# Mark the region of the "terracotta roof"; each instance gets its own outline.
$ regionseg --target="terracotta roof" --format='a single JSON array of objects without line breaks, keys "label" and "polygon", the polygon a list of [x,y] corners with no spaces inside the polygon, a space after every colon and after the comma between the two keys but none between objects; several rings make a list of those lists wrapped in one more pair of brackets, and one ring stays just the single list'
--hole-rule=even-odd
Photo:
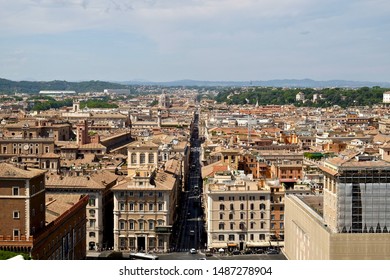
[{"label": "terracotta roof", "polygon": [[213,176],[215,173],[216,172],[220,171],[224,171],[228,170],[228,165],[221,160],[219,161],[206,166],[202,167],[202,178],[207,178],[205,177]]},{"label": "terracotta roof", "polygon": [[151,141],[135,141],[131,143],[127,146],[130,147],[137,147],[137,148],[141,147],[146,148],[146,147],[150,147],[155,148],[160,146],[156,144]]},{"label": "terracotta roof", "polygon": [[61,157],[57,154],[53,153],[44,153],[39,157],[42,158],[59,158]]},{"label": "terracotta roof", "polygon": [[81,195],[79,194],[56,194],[46,193],[46,223],[49,223],[55,220],[64,213],[72,207],[81,199]]},{"label": "terracotta roof", "polygon": [[81,145],[80,144],[79,149],[105,149],[107,148],[103,145],[99,143],[89,143],[87,144]]},{"label": "terracotta roof", "polygon": [[52,187],[53,188],[79,188],[84,189],[82,188],[89,189],[105,189],[107,185],[111,183],[116,180],[118,176],[108,171],[98,171],[97,173],[93,173],[87,176],[64,176],[56,174],[48,174],[46,182],[46,187],[48,188]]},{"label": "terracotta roof", "polygon": [[0,163],[0,178],[17,178],[30,179],[40,175],[46,173],[46,170],[32,169],[30,168],[26,169],[17,167],[12,164],[6,163]]}]

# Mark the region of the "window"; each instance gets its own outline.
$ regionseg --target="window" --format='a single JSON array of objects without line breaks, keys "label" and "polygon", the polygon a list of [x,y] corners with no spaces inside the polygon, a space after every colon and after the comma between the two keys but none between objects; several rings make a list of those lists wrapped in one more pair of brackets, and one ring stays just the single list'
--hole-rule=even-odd
[{"label": "window", "polygon": [[163,193],[162,192],[158,192],[158,196],[159,198],[163,197]]},{"label": "window", "polygon": [[153,203],[149,203],[149,211],[153,211],[154,206]]},{"label": "window", "polygon": [[150,154],[149,155],[149,163],[154,163],[154,154],[152,153]]},{"label": "window", "polygon": [[229,215],[229,220],[233,220],[233,214],[231,212]]},{"label": "window", "polygon": [[219,235],[218,238],[219,241],[224,241],[224,235]]},{"label": "window", "polygon": [[223,196],[219,196],[221,197],[218,197],[219,202],[220,201],[224,201],[224,197]]},{"label": "window", "polygon": [[139,196],[140,198],[144,196],[144,194],[141,190],[141,192],[139,192]]},{"label": "window", "polygon": [[120,221],[119,224],[119,228],[120,230],[124,230],[125,228],[125,222],[124,221]]},{"label": "window", "polygon": [[144,228],[144,222],[143,221],[139,221],[139,230],[143,230]]},{"label": "window", "polygon": [[265,204],[261,203],[260,206],[260,210],[265,210],[266,208]]},{"label": "window", "polygon": [[245,235],[244,234],[240,234],[239,237],[240,242],[241,241],[245,241]]},{"label": "window", "polygon": [[135,221],[131,220],[129,222],[129,228],[130,230],[134,230],[134,222]]},{"label": "window", "polygon": [[284,229],[284,223],[280,223],[280,229]]},{"label": "window", "polygon": [[90,209],[89,212],[90,217],[95,217],[95,210],[94,209]]},{"label": "window", "polygon": [[280,216],[280,220],[284,220],[284,214],[281,214]]},{"label": "window", "polygon": [[224,230],[224,223],[219,223],[219,230]]},{"label": "window", "polygon": [[139,211],[144,211],[144,205],[145,204],[141,203],[139,205]]},{"label": "window", "polygon": [[229,201],[234,201],[234,196],[229,196]]},{"label": "window", "polygon": [[223,211],[225,210],[225,208],[223,204],[220,204],[220,210]]},{"label": "window", "polygon": [[264,229],[264,227],[265,223],[263,222],[260,223],[260,228],[263,229]]},{"label": "window", "polygon": [[135,164],[137,160],[136,159],[136,155],[137,154],[133,153],[131,155],[131,163],[134,164]]},{"label": "window", "polygon": [[121,202],[119,204],[119,209],[120,211],[124,211],[125,209],[125,203]]},{"label": "window", "polygon": [[18,211],[13,211],[13,219],[19,219],[20,217],[20,212]]},{"label": "window", "polygon": [[241,220],[244,219],[244,213],[242,211],[240,214],[240,218]]},{"label": "window", "polygon": [[12,195],[15,196],[19,196],[19,187],[12,187]]},{"label": "window", "polygon": [[96,204],[96,198],[92,196],[91,196],[89,200],[89,206],[95,206]]},{"label": "window", "polygon": [[230,230],[234,230],[234,223],[230,223]]},{"label": "window", "polygon": [[13,237],[15,238],[19,238],[20,233],[19,229],[14,229],[13,232]]},{"label": "window", "polygon": [[275,215],[272,214],[271,216],[271,220],[275,220]]},{"label": "window", "polygon": [[134,204],[135,203],[131,202],[129,204],[129,211],[134,211]]},{"label": "window", "polygon": [[224,219],[223,218],[223,213],[220,213],[219,216],[220,216],[220,220]]},{"label": "window", "polygon": [[264,239],[265,241],[265,234],[259,234],[259,239],[263,241]]},{"label": "window", "polygon": [[159,203],[158,206],[158,210],[161,211],[162,211],[164,207],[163,208],[164,204],[163,203]]},{"label": "window", "polygon": [[250,219],[254,219],[254,213],[250,213]]},{"label": "window", "polygon": [[164,226],[164,220],[158,220],[158,225],[160,226]]},{"label": "window", "polygon": [[275,223],[271,223],[271,229],[275,229]]},{"label": "window", "polygon": [[250,234],[250,241],[253,241],[254,239],[254,234]]},{"label": "window", "polygon": [[255,200],[255,196],[249,196],[249,200]]},{"label": "window", "polygon": [[153,230],[154,228],[154,221],[149,221],[149,230]]},{"label": "window", "polygon": [[140,155],[140,164],[145,164],[145,155],[146,154],[142,153]]},{"label": "window", "polygon": [[240,205],[240,210],[244,210],[244,204],[242,202]]},{"label": "window", "polygon": [[246,229],[245,228],[245,223],[241,222],[239,225],[239,229],[242,230]]},{"label": "window", "polygon": [[252,202],[250,205],[250,210],[254,210],[254,204]]},{"label": "window", "polygon": [[264,213],[259,214],[262,216],[259,218],[264,219]]},{"label": "window", "polygon": [[245,196],[239,196],[239,200],[242,201],[246,200],[245,199]]},{"label": "window", "polygon": [[90,219],[89,222],[89,226],[91,227],[95,227],[96,221],[95,219]]},{"label": "window", "polygon": [[95,232],[89,232],[89,237],[91,238],[95,238],[96,236]]},{"label": "window", "polygon": [[230,204],[230,210],[233,211],[234,209],[234,204]]},{"label": "window", "polygon": [[253,229],[254,229],[254,227],[255,223],[253,222],[250,223],[250,228]]},{"label": "window", "polygon": [[130,191],[129,194],[129,196],[134,196],[134,195],[133,191]]},{"label": "window", "polygon": [[235,239],[235,235],[231,234],[233,235],[229,235],[229,241],[234,241]]}]

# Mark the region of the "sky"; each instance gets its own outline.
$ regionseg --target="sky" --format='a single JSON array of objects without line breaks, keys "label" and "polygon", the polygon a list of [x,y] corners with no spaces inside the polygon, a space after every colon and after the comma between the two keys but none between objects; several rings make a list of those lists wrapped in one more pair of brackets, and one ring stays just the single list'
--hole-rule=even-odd
[{"label": "sky", "polygon": [[336,79],[359,81],[390,82],[390,1],[386,0],[15,0],[0,0],[0,77],[13,80],[37,80],[44,81],[57,80],[80,81],[90,80],[121,81],[142,80],[160,82],[185,79],[215,81],[247,81],[281,79],[313,79],[322,81]]}]

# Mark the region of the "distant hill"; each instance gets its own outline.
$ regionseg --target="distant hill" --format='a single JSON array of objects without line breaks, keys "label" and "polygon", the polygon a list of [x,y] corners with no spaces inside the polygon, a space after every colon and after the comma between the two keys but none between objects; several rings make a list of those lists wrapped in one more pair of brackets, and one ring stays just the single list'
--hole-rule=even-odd
[{"label": "distant hill", "polygon": [[78,92],[100,92],[106,89],[131,89],[135,86],[147,85],[151,86],[174,87],[178,86],[193,87],[238,87],[249,86],[272,87],[303,88],[326,88],[341,87],[350,88],[371,87],[378,86],[386,88],[390,88],[390,82],[371,82],[347,81],[341,80],[319,81],[308,79],[286,79],[262,81],[208,81],[186,80],[181,80],[168,82],[134,81],[115,82],[97,81],[94,80],[90,81],[72,82],[56,80],[52,81],[14,81],[0,78],[0,93],[38,93],[42,90],[72,90]]},{"label": "distant hill", "polygon": [[377,86],[384,87],[390,87],[390,82],[348,81],[344,80],[340,80],[318,81],[310,79],[274,79],[276,80],[258,81],[209,81],[187,80],[182,80],[167,82],[159,82],[137,81],[126,81],[121,83],[131,85],[143,84],[144,85],[176,86],[187,86],[210,87],[229,87],[234,86],[238,87],[247,86],[280,87],[284,87],[315,88],[319,88],[342,87],[348,88],[371,87]]},{"label": "distant hill", "polygon": [[101,92],[105,89],[114,89],[131,88],[123,84],[100,81],[92,81],[72,82],[56,80],[52,81],[13,81],[5,79],[0,79],[0,93],[38,93],[42,90],[72,90],[78,92]]}]

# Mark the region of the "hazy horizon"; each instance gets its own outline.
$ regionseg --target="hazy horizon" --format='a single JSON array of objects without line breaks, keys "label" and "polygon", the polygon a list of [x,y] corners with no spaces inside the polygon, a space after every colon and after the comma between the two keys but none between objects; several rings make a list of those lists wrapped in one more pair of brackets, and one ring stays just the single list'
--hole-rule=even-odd
[{"label": "hazy horizon", "polygon": [[28,0],[10,1],[0,0],[2,6],[0,16],[0,77],[12,80],[50,81],[55,80],[80,81],[96,80],[107,81],[128,81],[137,80],[163,82],[182,80],[221,81],[263,81],[279,79],[311,79],[317,81],[341,80],[354,81],[389,82],[390,60],[388,53],[390,39],[387,35],[390,28],[390,2],[383,0],[331,1],[301,0],[294,1],[284,0],[277,1],[267,0],[190,0],[186,1],[172,0]]}]

